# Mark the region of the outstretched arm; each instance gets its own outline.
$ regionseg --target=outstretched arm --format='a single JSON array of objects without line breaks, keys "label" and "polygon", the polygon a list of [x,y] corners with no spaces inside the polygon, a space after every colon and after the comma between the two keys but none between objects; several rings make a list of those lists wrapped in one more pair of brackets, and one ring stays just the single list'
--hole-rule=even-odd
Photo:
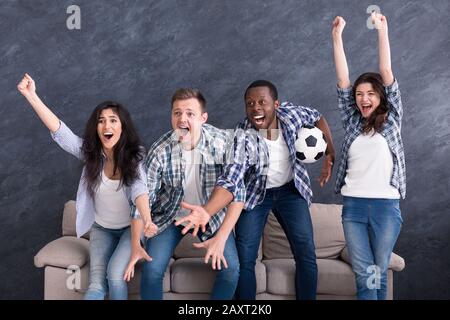
[{"label": "outstretched arm", "polygon": [[196,205],[192,205],[183,201],[181,203],[181,207],[191,211],[188,215],[178,220],[175,224],[177,226],[183,223],[188,223],[182,230],[182,234],[186,234],[194,226],[193,236],[196,236],[201,227],[202,232],[206,232],[206,226],[212,216],[213,216],[229,204],[231,206],[234,202],[230,204],[233,199],[233,194],[224,188],[216,186],[213,191],[208,201],[204,206]]},{"label": "outstretched arm", "polygon": [[137,262],[143,259],[147,261],[151,261],[152,259],[148,254],[145,249],[141,246],[140,239],[141,234],[144,227],[143,223],[141,219],[132,219],[131,224],[131,254],[130,259],[124,274],[123,279],[128,282],[134,277],[135,266]]},{"label": "outstretched arm", "polygon": [[60,126],[60,121],[58,117],[44,104],[36,93],[36,88],[34,80],[26,73],[22,81],[18,85],[18,89],[22,95],[26,98],[42,121],[52,133],[56,132]]},{"label": "outstretched arm", "polygon": [[194,247],[199,248],[205,248],[207,251],[204,258],[204,262],[208,263],[211,257],[212,269],[217,270],[221,270],[223,264],[224,268],[228,268],[228,266],[224,253],[226,242],[235,225],[238,220],[242,210],[244,206],[244,202],[233,202],[228,205],[227,211],[223,222],[216,234],[211,238],[204,242],[200,243],[193,243]]},{"label": "outstretched arm", "polygon": [[343,44],[342,35],[346,22],[341,16],[337,16],[333,23],[332,34],[333,40],[334,58],[336,70],[338,84],[339,88],[344,89],[350,87],[349,71],[346,58]]},{"label": "outstretched arm", "polygon": [[376,27],[378,32],[379,48],[379,63],[380,73],[382,77],[384,86],[388,86],[392,85],[394,81],[394,77],[391,66],[391,56],[389,40],[388,33],[388,29],[387,20],[385,16],[379,13],[373,12],[372,15],[372,21]]}]

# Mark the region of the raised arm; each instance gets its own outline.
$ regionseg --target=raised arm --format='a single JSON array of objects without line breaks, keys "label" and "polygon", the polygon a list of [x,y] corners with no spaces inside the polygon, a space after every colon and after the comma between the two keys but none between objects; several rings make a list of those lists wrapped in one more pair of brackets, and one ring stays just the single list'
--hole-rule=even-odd
[{"label": "raised arm", "polygon": [[388,26],[386,17],[384,15],[374,12],[373,11],[372,16],[372,21],[376,28],[378,32],[379,48],[379,63],[380,73],[382,77],[384,86],[388,86],[392,85],[394,81],[394,77],[391,66],[391,57],[389,40],[388,33]]},{"label": "raised arm", "polygon": [[43,103],[36,93],[36,88],[34,80],[26,73],[22,81],[18,85],[18,89],[21,94],[26,98],[42,121],[53,134],[59,129],[60,125],[60,121],[56,115]]},{"label": "raised arm", "polygon": [[346,22],[341,16],[337,16],[333,23],[332,34],[333,40],[334,58],[336,70],[338,86],[342,89],[346,89],[351,85],[349,77],[349,72],[346,58],[343,44],[342,35]]}]

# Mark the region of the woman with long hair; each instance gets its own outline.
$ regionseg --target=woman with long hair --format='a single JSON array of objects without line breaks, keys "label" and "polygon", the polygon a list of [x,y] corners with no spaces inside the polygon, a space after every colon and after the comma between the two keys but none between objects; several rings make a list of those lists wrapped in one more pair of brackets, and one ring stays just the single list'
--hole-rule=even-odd
[{"label": "woman with long hair", "polygon": [[[130,214],[132,205],[136,205],[145,226],[145,235],[150,236],[156,233],[158,227],[151,220],[146,182],[146,175],[143,167],[144,151],[128,111],[121,104],[111,101],[103,102],[95,108],[87,122],[83,138],[77,136],[43,103],[36,93],[35,81],[27,74],[18,85],[18,90],[26,98],[42,121],[51,132],[52,138],[66,151],[83,161],[84,166],[77,193],[76,204],[77,213],[76,226],[77,236],[80,237],[90,230],[90,263],[89,286],[84,298],[89,300],[94,299],[104,299],[107,294],[111,300],[127,299],[128,295],[127,282],[123,279],[125,270],[131,255]],[[152,259],[146,254],[142,254],[147,260]]]},{"label": "woman with long hair", "polygon": [[342,219],[346,241],[352,266],[356,279],[357,299],[386,300],[387,288],[387,272],[391,254],[401,229],[402,219],[399,204],[400,199],[405,197],[406,189],[405,160],[401,132],[403,109],[398,84],[392,73],[387,20],[383,15],[373,12],[371,19],[377,29],[379,44],[379,61],[380,73],[365,73],[358,77],[352,87],[349,78],[349,72],[343,46],[342,33],[345,26],[344,18],[337,16],[333,23],[332,33],[337,81],[338,102],[345,134],[337,176],[335,192],[343,194],[343,206]]}]

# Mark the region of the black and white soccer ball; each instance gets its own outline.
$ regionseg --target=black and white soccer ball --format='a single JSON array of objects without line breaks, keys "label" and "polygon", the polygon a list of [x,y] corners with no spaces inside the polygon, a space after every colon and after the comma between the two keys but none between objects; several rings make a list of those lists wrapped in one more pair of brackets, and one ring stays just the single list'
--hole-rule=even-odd
[{"label": "black and white soccer ball", "polygon": [[302,127],[297,134],[297,139],[295,142],[296,156],[301,162],[306,163],[313,163],[320,159],[325,153],[327,147],[327,143],[326,138],[324,134],[319,128],[315,127]]}]

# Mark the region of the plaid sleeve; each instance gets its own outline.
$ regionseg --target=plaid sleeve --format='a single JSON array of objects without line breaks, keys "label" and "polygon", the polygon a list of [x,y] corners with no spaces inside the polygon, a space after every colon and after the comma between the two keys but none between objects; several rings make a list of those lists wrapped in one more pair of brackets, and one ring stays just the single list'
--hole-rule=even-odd
[{"label": "plaid sleeve", "polygon": [[303,125],[308,124],[306,125],[313,126],[314,126],[316,122],[320,120],[321,116],[320,112],[316,109],[309,107],[299,106],[299,112],[302,122]]},{"label": "plaid sleeve", "polygon": [[304,126],[314,126],[316,122],[320,120],[321,116],[320,112],[312,107],[300,106],[294,105],[290,103],[286,103],[283,107],[289,116],[291,121],[290,122],[294,124],[297,129]]},{"label": "plaid sleeve", "polygon": [[234,136],[234,143],[227,157],[227,161],[223,168],[223,172],[216,182],[216,185],[224,188],[234,195],[234,202],[245,202],[245,193],[244,176],[247,164],[246,157],[246,146],[249,145],[245,131],[241,129],[236,129]]},{"label": "plaid sleeve", "polygon": [[354,115],[356,111],[356,109],[355,105],[356,105],[352,90],[354,90],[350,87],[345,89],[339,88],[341,87],[336,86],[338,97],[338,107],[340,111],[341,116],[341,120],[344,126],[344,128],[346,127],[349,121]]},{"label": "plaid sleeve", "polygon": [[401,98],[401,94],[399,88],[398,83],[396,79],[395,78],[393,84],[389,86],[385,86],[385,90],[388,102],[390,107],[390,111],[392,111],[394,115],[394,117],[400,125],[403,115],[403,108]]}]

